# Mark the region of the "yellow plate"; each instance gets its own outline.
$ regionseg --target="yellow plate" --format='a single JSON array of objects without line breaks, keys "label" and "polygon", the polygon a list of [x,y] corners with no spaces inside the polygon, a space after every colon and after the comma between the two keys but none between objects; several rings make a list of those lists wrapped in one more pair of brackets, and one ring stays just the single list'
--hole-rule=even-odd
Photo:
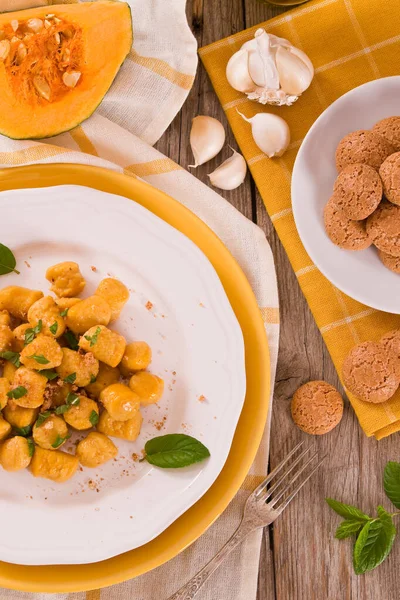
[{"label": "yellow plate", "polygon": [[243,408],[227,461],[217,480],[202,498],[158,537],[146,545],[103,562],[80,565],[46,566],[20,566],[0,561],[0,587],[29,592],[78,592],[113,585],[140,575],[168,561],[197,539],[220,515],[237,492],[248,472],[256,454],[263,432],[268,411],[270,388],[270,363],[268,345],[263,322],[254,295],[246,278],[240,267],[216,235],[198,218],[181,204],[162,192],[135,178],[97,167],[71,164],[50,164],[5,169],[0,171],[0,190],[44,187],[67,184],[82,185],[131,198],[183,233],[199,247],[212,263],[218,274],[242,329],[245,344],[247,391]]}]

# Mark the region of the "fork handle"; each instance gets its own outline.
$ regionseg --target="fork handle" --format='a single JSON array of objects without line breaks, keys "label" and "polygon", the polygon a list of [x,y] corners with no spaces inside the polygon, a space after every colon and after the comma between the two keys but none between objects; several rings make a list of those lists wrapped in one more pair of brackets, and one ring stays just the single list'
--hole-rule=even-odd
[{"label": "fork handle", "polygon": [[167,600],[192,600],[211,575],[221,564],[237,545],[239,545],[250,532],[257,528],[253,523],[243,520],[232,536],[216,555],[191,579],[179,590]]}]

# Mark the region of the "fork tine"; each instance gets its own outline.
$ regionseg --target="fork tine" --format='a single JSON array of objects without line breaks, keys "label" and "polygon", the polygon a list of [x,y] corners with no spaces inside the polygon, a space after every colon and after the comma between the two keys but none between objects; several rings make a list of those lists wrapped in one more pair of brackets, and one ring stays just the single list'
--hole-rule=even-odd
[{"label": "fork tine", "polygon": [[276,474],[280,472],[285,465],[295,452],[305,443],[301,441],[292,449],[282,462],[277,465],[269,474],[263,482],[255,489],[253,493],[255,497],[259,496],[269,482],[274,478]]},{"label": "fork tine", "polygon": [[284,472],[277,482],[272,485],[269,489],[265,489],[265,495],[263,496],[259,495],[258,497],[267,499],[275,492],[277,488],[281,486],[282,483],[284,483],[288,476],[293,470],[301,461],[311,449],[311,447],[309,447],[303,451],[291,464],[289,468]]},{"label": "fork tine", "polygon": [[278,513],[280,513],[284,510],[302,488],[314,474],[320,466],[327,456],[325,454],[318,462],[308,475],[293,491],[281,506],[275,508],[275,510],[280,512]]},{"label": "fork tine", "polygon": [[318,456],[318,452],[315,452],[301,467],[286,485],[280,493],[271,500],[268,504],[272,509],[276,504],[284,495],[293,484],[300,476],[312,461]]}]

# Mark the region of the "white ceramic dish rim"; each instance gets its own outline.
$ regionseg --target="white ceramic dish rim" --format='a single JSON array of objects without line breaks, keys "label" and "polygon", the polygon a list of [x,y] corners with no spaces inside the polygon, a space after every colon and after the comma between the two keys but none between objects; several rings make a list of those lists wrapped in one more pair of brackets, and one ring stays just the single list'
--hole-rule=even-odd
[{"label": "white ceramic dish rim", "polygon": [[[87,541],[69,547],[66,553],[63,544],[55,544],[50,548],[42,545],[38,536],[30,535],[30,545],[19,545],[17,549],[3,540],[0,544],[0,560],[28,565],[73,564],[91,563],[107,559],[151,541],[194,504],[209,488],[220,473],[228,455],[235,430],[242,408],[245,396],[245,376],[243,335],[225,292],[216,272],[210,262],[195,244],[184,235],[140,205],[123,197],[80,186],[58,186],[54,188],[43,188],[40,194],[53,193],[57,189],[57,197],[61,195],[66,188],[84,190],[86,194],[92,194],[99,198],[111,198],[115,208],[122,204],[135,215],[137,222],[160,229],[163,236],[175,246],[179,247],[196,272],[206,275],[209,291],[207,299],[209,304],[218,316],[224,330],[231,336],[229,346],[232,350],[231,376],[235,387],[235,402],[225,406],[224,418],[219,419],[220,427],[212,462],[208,461],[194,468],[195,473],[192,484],[187,487],[184,494],[175,495],[176,504],[172,507],[166,507],[162,522],[154,522],[153,527],[145,536],[132,542],[131,538],[121,539],[116,536],[111,536],[106,545],[97,546]],[[1,192],[0,201],[3,195],[16,193],[26,199],[33,190],[18,190],[9,192]],[[33,547],[32,539],[38,540]],[[87,556],[90,548],[90,558]]]}]

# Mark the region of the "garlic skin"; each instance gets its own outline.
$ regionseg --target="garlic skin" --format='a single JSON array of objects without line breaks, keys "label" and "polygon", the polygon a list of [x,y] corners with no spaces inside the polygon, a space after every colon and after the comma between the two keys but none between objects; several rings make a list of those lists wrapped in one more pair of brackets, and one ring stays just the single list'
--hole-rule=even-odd
[{"label": "garlic skin", "polygon": [[310,85],[314,75],[314,68],[308,56],[301,50],[295,47],[287,40],[268,33],[260,27],[255,33],[254,39],[244,43],[239,51],[234,54],[228,62],[226,70],[227,79],[231,86],[238,91],[245,93],[250,100],[256,100],[262,104],[281,105],[292,105]]},{"label": "garlic skin", "polygon": [[195,161],[195,165],[189,165],[190,168],[194,168],[203,164],[216,156],[221,150],[225,142],[225,131],[223,125],[216,119],[212,117],[199,115],[193,119],[190,135],[190,143]]},{"label": "garlic skin", "polygon": [[233,149],[233,155],[227,159],[218,167],[214,171],[208,175],[213,186],[223,190],[231,190],[235,189],[241,185],[246,177],[247,165],[244,157]]},{"label": "garlic skin", "polygon": [[285,120],[278,116],[271,113],[257,113],[253,118],[248,118],[238,111],[236,112],[246,121],[251,124],[253,138],[256,144],[269,158],[282,156],[287,149],[290,143],[290,131],[288,125]]}]

